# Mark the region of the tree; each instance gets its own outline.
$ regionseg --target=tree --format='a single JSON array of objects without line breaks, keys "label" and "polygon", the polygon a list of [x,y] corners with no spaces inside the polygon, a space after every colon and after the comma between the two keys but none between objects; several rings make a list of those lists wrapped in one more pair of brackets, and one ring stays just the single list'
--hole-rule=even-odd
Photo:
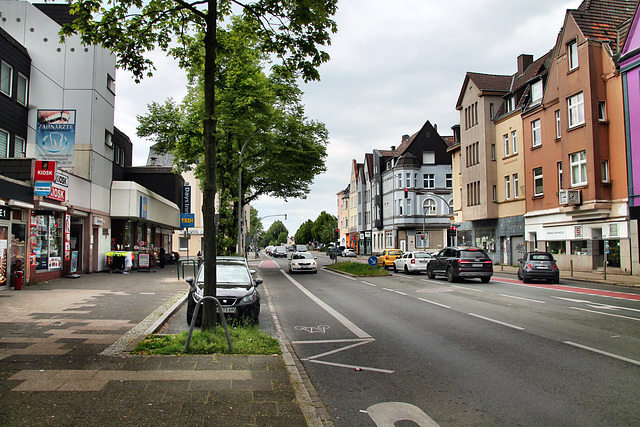
[{"label": "tree", "polygon": [[[205,269],[204,296],[216,296],[216,244],[215,211],[217,142],[216,137],[217,117],[215,107],[215,86],[218,20],[232,14],[232,5],[240,9],[243,19],[255,22],[261,48],[264,52],[277,55],[286,69],[299,70],[304,80],[319,80],[318,66],[329,59],[328,54],[318,48],[330,43],[330,33],[336,32],[336,24],[331,18],[336,12],[337,0],[259,0],[245,4],[235,0],[155,0],[145,3],[135,0],[122,0],[104,4],[94,0],[78,0],[71,4],[76,18],[73,24],[64,24],[61,31],[63,36],[79,33],[83,43],[103,46],[118,55],[118,65],[131,71],[138,82],[144,76],[151,76],[154,68],[151,60],[145,57],[148,52],[158,48],[179,59],[181,65],[203,64],[204,75],[203,80],[204,99],[202,120],[204,153],[203,210]],[[202,329],[215,327],[215,312],[211,303],[204,306]]]},{"label": "tree", "polygon": [[[304,108],[301,103],[301,92],[292,73],[277,65],[268,76],[264,70],[264,55],[256,47],[255,29],[239,19],[234,19],[228,29],[218,31],[219,52],[216,80],[217,95],[216,108],[219,119],[217,129],[218,151],[217,171],[218,194],[227,194],[226,189],[231,189],[233,201],[223,199],[222,203],[235,202],[234,216],[241,211],[237,205],[245,206],[262,195],[286,198],[305,197],[315,176],[326,170],[325,164],[328,135],[323,124],[310,121],[304,116]],[[190,168],[193,164],[197,165],[196,175],[201,176],[203,148],[198,128],[193,125],[201,121],[203,96],[201,68],[191,69],[192,83],[183,103],[177,105],[170,99],[163,105],[151,104],[147,115],[139,116],[138,136],[152,137],[157,143],[153,147],[161,153],[171,152],[179,169]],[[235,239],[238,228],[230,222],[221,221],[218,232]],[[238,200],[238,179],[240,170],[242,176],[240,200]]]},{"label": "tree", "polygon": [[330,243],[334,240],[333,235],[336,227],[337,221],[336,217],[324,211],[323,210],[313,224],[312,230],[314,237],[318,242],[326,244]]},{"label": "tree", "polygon": [[[287,243],[288,231],[282,222],[279,220],[273,223],[265,233],[264,232],[259,241],[261,246],[270,246],[282,244]],[[282,235],[284,237],[282,240]]]},{"label": "tree", "polygon": [[294,237],[295,239],[295,243],[300,244],[306,244],[313,240],[313,232],[312,234],[313,223],[311,220],[307,220],[300,226],[296,233]]}]

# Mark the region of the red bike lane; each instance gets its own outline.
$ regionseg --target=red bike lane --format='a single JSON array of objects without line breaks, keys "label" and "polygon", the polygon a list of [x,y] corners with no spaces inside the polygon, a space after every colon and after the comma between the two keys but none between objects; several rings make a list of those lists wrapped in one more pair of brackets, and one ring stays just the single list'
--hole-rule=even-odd
[{"label": "red bike lane", "polygon": [[542,288],[586,295],[592,295],[601,296],[619,299],[640,301],[640,295],[631,293],[586,288],[573,286],[552,284],[536,283],[524,283],[518,279],[498,278],[492,277],[492,281],[518,285]]}]

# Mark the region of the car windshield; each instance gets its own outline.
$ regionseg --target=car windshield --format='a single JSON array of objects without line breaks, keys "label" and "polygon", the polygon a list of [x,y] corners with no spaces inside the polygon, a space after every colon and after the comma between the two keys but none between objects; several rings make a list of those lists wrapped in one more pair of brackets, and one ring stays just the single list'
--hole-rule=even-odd
[{"label": "car windshield", "polygon": [[387,253],[390,255],[400,255],[403,253],[400,251],[392,251],[394,250],[390,251]]},{"label": "car windshield", "polygon": [[415,253],[414,256],[416,258],[430,258],[432,257],[428,254],[424,253]]},{"label": "car windshield", "polygon": [[549,254],[532,254],[531,256],[531,260],[538,261],[552,261],[552,256]]},{"label": "car windshield", "polygon": [[[229,264],[217,263],[216,267],[217,285],[249,285],[251,281],[250,273],[244,265],[240,264]],[[201,268],[198,277],[198,282],[204,282],[204,268]]]},{"label": "car windshield", "polygon": [[484,260],[488,258],[488,256],[484,251],[480,250],[464,250],[460,251],[460,258],[463,259],[480,260]]},{"label": "car windshield", "polygon": [[297,253],[292,256],[292,259],[313,259],[313,255],[306,253],[302,252],[304,253]]}]

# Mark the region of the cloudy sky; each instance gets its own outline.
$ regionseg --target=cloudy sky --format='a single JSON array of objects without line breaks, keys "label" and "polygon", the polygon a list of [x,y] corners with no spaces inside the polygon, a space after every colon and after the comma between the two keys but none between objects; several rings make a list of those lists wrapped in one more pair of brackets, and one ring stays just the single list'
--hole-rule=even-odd
[{"label": "cloudy sky", "polygon": [[[394,0],[339,0],[336,21],[339,28],[327,50],[332,60],[320,67],[321,81],[302,85],[307,117],[325,123],[330,135],[326,173],[317,177],[307,198],[284,201],[264,197],[254,205],[262,216],[287,213],[288,219],[273,217],[263,221],[266,230],[275,220],[282,220],[292,236],[306,219],[315,220],[323,210],[337,216],[337,193],[349,185],[352,161],[362,162],[366,153],[399,145],[402,135],[416,133],[427,120],[436,125],[441,135],[452,135],[451,127],[461,121],[455,106],[466,71],[510,75],[516,71],[516,58],[524,52],[537,58],[552,49],[568,8],[578,8],[581,0],[539,0],[535,2],[520,0]],[[157,73],[137,86],[126,72],[118,71],[115,125],[134,141],[134,165],[145,165],[151,142],[135,136],[136,115],[145,114],[149,103],[172,97],[179,102],[186,93],[184,73],[162,55],[155,55]]]}]

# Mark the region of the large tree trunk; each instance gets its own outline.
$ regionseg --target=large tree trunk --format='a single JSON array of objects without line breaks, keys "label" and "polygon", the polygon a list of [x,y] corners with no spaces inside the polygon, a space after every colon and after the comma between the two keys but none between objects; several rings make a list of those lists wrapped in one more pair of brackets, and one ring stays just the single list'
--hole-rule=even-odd
[{"label": "large tree trunk", "polygon": [[[216,296],[216,262],[217,252],[216,243],[215,206],[216,184],[216,139],[215,132],[217,119],[215,113],[215,67],[217,43],[216,37],[217,17],[217,0],[209,0],[205,39],[204,90],[204,148],[205,178],[203,188],[203,203],[202,207],[203,213],[204,237],[204,268],[205,272],[204,291],[205,296]],[[203,308],[202,330],[215,328],[216,320],[215,304],[211,301],[206,301]]]}]

